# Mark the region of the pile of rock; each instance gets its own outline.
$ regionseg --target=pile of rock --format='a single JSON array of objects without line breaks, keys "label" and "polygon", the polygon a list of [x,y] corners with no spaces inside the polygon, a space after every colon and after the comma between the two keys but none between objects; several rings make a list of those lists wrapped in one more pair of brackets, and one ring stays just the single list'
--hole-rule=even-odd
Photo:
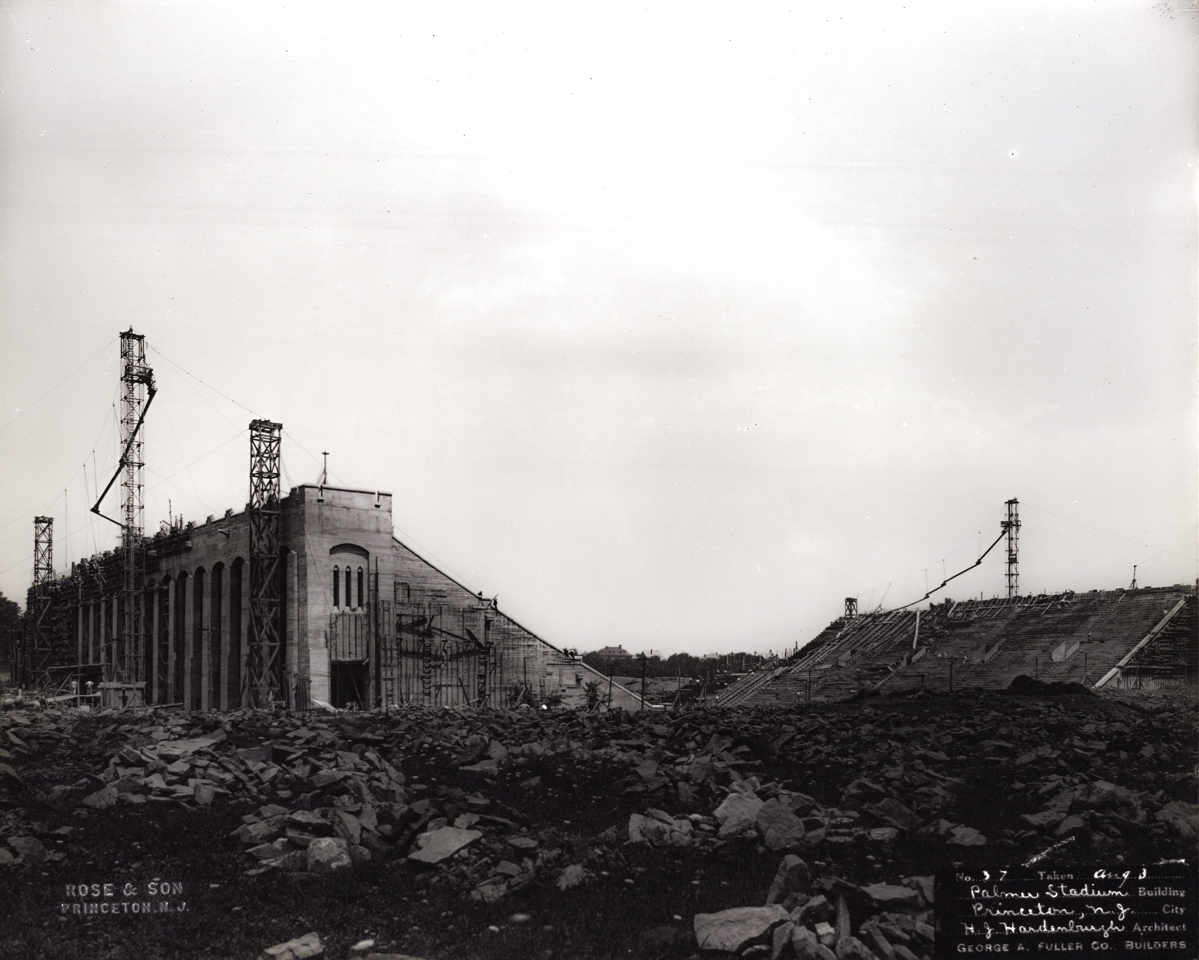
[{"label": "pile of rock", "polygon": [[861,887],[835,876],[814,880],[805,860],[789,853],[780,864],[764,906],[735,907],[721,912],[696,914],[693,921],[694,934],[700,951],[722,951],[745,957],[795,958],[805,960],[918,960],[932,953],[934,940],[933,915],[934,886],[932,877],[907,877],[898,884],[876,883]]},{"label": "pile of rock", "polygon": [[[273,713],[186,714],[160,709],[84,715],[60,709],[0,711],[0,865],[60,858],[66,836],[16,818],[20,798],[34,797],[64,810],[181,807],[248,810],[228,841],[252,876],[272,870],[338,872],[386,862],[407,864],[420,881],[490,904],[538,882],[565,890],[590,882],[633,883],[631,860],[683,858],[681,850],[740,855],[740,843],[784,856],[766,903],[695,915],[696,945],[751,956],[910,960],[931,954],[932,883],[927,876],[858,886],[834,874],[850,871],[842,854],[862,854],[878,878],[927,871],[925,864],[886,865],[945,843],[942,858],[966,857],[964,847],[995,845],[1005,857],[1044,849],[1060,837],[1079,836],[1103,859],[1153,838],[1195,840],[1199,823],[1192,755],[1194,716],[1175,713],[1148,714],[1089,698],[1087,722],[1055,704],[981,701],[906,713],[860,704],[851,712],[694,711],[674,716],[425,709],[334,716]],[[596,784],[589,826],[572,825],[573,809],[559,802],[572,779]],[[977,811],[978,782],[1000,785],[985,822],[962,823]],[[802,857],[829,864],[815,877]]]}]

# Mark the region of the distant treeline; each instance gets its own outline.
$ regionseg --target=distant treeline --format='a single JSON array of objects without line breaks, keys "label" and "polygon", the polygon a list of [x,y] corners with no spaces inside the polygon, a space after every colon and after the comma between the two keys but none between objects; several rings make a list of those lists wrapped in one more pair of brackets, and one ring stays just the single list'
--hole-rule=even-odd
[{"label": "distant treeline", "polygon": [[[752,670],[766,658],[755,654],[739,653],[704,658],[685,653],[675,653],[664,659],[659,656],[649,656],[644,663],[646,677],[681,677],[699,680],[713,678],[726,673],[742,673]],[[582,657],[583,662],[606,676],[612,674],[620,676],[642,676],[642,661],[636,657],[607,658],[595,653],[584,653]]]}]

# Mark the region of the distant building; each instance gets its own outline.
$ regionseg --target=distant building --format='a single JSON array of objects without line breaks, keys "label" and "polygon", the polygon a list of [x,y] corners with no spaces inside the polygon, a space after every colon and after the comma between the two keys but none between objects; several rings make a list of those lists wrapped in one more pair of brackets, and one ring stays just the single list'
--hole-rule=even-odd
[{"label": "distant building", "polygon": [[603,659],[627,659],[631,660],[634,655],[629,652],[624,650],[622,646],[618,645],[616,646],[606,646],[594,652],[591,656]]}]

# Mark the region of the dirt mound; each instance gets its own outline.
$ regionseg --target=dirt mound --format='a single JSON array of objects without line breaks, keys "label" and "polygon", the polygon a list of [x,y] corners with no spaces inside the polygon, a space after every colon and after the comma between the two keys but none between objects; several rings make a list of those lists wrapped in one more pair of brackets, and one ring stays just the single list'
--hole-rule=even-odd
[{"label": "dirt mound", "polygon": [[1092,696],[1096,695],[1093,689],[1077,682],[1065,681],[1043,681],[1021,674],[1015,677],[1006,689],[1007,693],[1015,694],[1044,696],[1059,695],[1083,695]]}]

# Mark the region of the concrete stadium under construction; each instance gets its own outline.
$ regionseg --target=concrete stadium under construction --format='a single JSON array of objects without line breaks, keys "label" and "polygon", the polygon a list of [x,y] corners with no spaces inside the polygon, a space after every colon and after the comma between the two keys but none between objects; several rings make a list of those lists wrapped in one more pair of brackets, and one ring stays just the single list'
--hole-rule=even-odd
[{"label": "concrete stadium under construction", "polygon": [[[385,707],[398,704],[499,706],[553,702],[571,706],[598,705],[643,709],[641,697],[523,627],[393,536],[391,493],[314,483],[280,491],[281,424],[261,419],[250,423],[250,498],[245,509],[195,523],[173,518],[151,537],[144,534],[141,428],[156,392],[143,338],[131,330],[121,334],[121,454],[118,469],[91,511],[122,528],[119,548],[81,560],[60,577],[53,568],[53,517],[35,517],[34,570],[16,662],[18,682],[64,696],[91,696],[105,706],[176,705],[195,711],[280,706]],[[1036,681],[1071,681],[1091,687],[1195,683],[1199,642],[1196,587],[1187,586],[1078,593],[1020,597],[1018,575],[1018,501],[1011,499],[997,539],[968,567],[925,594],[924,601],[978,564],[1006,539],[1007,597],[858,614],[856,599],[847,598],[844,614],[791,656],[743,678],[720,695],[721,704],[780,706],[865,693],[910,693],[967,687],[1004,688],[1022,674]],[[108,517],[101,511],[106,495],[120,481],[121,517]]]},{"label": "concrete stadium under construction", "polygon": [[141,426],[156,391],[142,336],[131,331],[121,334],[123,395],[121,465],[92,510],[98,514],[108,490],[121,480],[121,545],[115,550],[81,560],[64,576],[55,576],[52,559],[52,517],[35,518],[34,579],[28,593],[24,631],[16,663],[19,682],[61,694],[92,695],[105,705],[172,704],[203,711],[279,705],[300,709],[315,703],[366,708],[405,703],[500,706],[542,702],[583,703],[588,682],[602,683],[605,706],[640,708],[640,698],[512,620],[489,599],[468,589],[392,536],[392,495],[381,491],[301,484],[282,496],[279,484],[282,424],[257,419],[250,424],[250,500],[245,509],[195,523],[176,520],[151,536],[143,534]]}]

